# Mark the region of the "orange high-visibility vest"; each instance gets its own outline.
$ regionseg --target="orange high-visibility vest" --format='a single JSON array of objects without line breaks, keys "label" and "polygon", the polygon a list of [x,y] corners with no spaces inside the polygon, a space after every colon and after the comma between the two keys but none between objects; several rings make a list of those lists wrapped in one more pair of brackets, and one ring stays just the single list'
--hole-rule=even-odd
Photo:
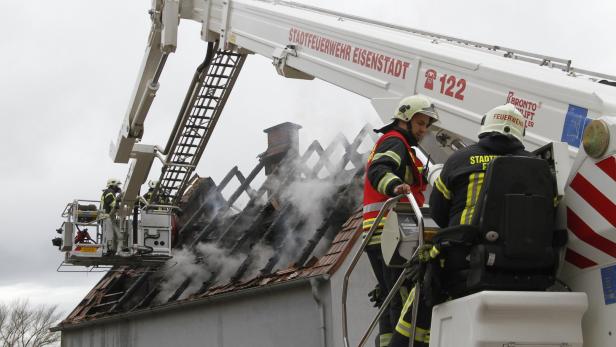
[{"label": "orange high-visibility vest", "polygon": [[[378,147],[384,140],[393,137],[399,138],[405,145],[409,154],[413,161],[414,165],[410,165],[412,168],[413,182],[411,185],[411,192],[420,207],[424,205],[425,199],[423,193],[426,187],[423,181],[422,173],[424,168],[422,162],[416,157],[407,141],[402,134],[394,130],[390,130],[378,139],[368,159],[366,166],[366,172],[364,178],[363,222],[363,229],[366,233],[372,226],[385,201],[391,197],[380,193],[373,186],[368,179],[367,174],[370,165]],[[369,245],[380,244],[380,231],[385,223],[386,215],[381,220],[377,229],[370,240]],[[404,197],[399,201],[404,202],[408,202],[408,198]]]}]

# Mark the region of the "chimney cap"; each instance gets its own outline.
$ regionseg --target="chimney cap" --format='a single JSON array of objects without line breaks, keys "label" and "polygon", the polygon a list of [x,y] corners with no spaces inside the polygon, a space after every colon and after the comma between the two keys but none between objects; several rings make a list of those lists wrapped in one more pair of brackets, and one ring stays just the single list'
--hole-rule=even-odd
[{"label": "chimney cap", "polygon": [[284,122],[282,123],[281,123],[263,130],[266,133],[268,133],[276,131],[280,129],[288,128],[295,129],[301,129],[302,127],[303,126],[290,122]]}]

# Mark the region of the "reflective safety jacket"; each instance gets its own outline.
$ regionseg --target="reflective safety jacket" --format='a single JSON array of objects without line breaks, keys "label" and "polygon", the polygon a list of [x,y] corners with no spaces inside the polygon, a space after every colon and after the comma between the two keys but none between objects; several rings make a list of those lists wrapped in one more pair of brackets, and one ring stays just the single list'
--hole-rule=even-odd
[{"label": "reflective safety jacket", "polygon": [[100,209],[104,211],[105,213],[109,214],[116,206],[116,192],[115,190],[110,188],[106,188],[103,192],[101,196],[100,205]]},{"label": "reflective safety jacket", "polygon": [[143,198],[149,203],[152,203],[151,198],[152,200],[153,190],[154,189],[150,189],[144,194]]},{"label": "reflective safety jacket", "polygon": [[[152,199],[153,189],[150,188],[142,197],[149,205],[152,201],[150,200]],[[140,198],[138,202],[139,203],[139,207],[142,208],[146,205]]]},{"label": "reflective safety jacket", "polygon": [[[405,130],[398,128],[393,128],[378,139],[367,161],[366,173],[364,181],[363,222],[363,229],[365,234],[372,226],[385,201],[395,195],[393,191],[395,187],[403,183],[409,184],[413,195],[420,207],[423,205],[425,199],[423,193],[425,186],[422,175],[423,169],[423,164],[416,156],[414,151],[409,142],[416,143]],[[381,220],[377,229],[370,240],[369,245],[380,245],[381,232],[386,216]],[[404,198],[400,201],[409,201]]]},{"label": "reflective safety jacket", "polygon": [[505,136],[492,134],[481,138],[478,143],[462,149],[454,153],[449,157],[436,181],[430,197],[431,216],[440,227],[444,227],[471,223],[473,216],[477,212],[475,208],[479,194],[483,185],[485,172],[491,160],[501,155],[513,155],[530,156],[529,152],[525,151],[522,143],[516,140],[512,140]]}]

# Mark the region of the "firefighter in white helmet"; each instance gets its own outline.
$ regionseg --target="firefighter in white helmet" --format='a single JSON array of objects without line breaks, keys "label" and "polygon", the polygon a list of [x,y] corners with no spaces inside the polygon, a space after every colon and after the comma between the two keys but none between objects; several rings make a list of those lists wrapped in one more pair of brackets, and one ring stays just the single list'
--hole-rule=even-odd
[{"label": "firefighter in white helmet", "polygon": [[152,198],[153,193],[156,188],[158,184],[158,181],[156,180],[150,180],[148,183],[148,191],[144,194],[144,198],[148,203],[152,203]]},{"label": "firefighter in white helmet", "polygon": [[[417,157],[414,149],[426,134],[431,124],[438,120],[438,114],[429,98],[421,95],[413,95],[402,99],[395,111],[392,122],[384,127],[374,131],[383,134],[376,143],[368,159],[364,187],[363,229],[365,233],[371,228],[381,208],[386,200],[396,195],[412,193],[419,205],[423,205],[425,199],[423,195],[426,185],[423,176],[423,169],[424,165]],[[386,218],[383,218],[369,242],[366,251],[377,279],[381,298],[389,292],[401,272],[400,269],[388,268],[384,263],[380,247],[381,230]],[[380,332],[376,342],[376,346],[388,346],[396,323],[401,311],[403,299],[402,294],[396,296],[392,301],[388,309],[383,315],[380,322]],[[380,301],[377,295],[371,295],[378,305]]]},{"label": "firefighter in white helmet", "polygon": [[[511,155],[530,156],[529,152],[525,151],[523,142],[525,131],[525,120],[521,113],[511,104],[506,104],[494,108],[487,112],[482,120],[478,136],[478,143],[462,149],[451,155],[444,165],[440,175],[436,180],[430,198],[431,216],[441,228],[463,224],[470,224],[473,216],[476,212],[475,207],[484,179],[484,175],[490,161],[501,155]],[[403,346],[408,346],[411,333],[411,308],[415,300],[414,295],[409,295],[400,318],[397,324],[390,346],[394,347]],[[415,346],[428,346],[429,342],[430,313],[432,308],[427,306],[425,301],[419,300],[419,307]],[[418,251],[420,262],[427,262],[438,255],[439,250],[426,243],[423,248]],[[424,293],[424,295],[438,296],[438,293]],[[430,302],[439,301],[433,297]]]},{"label": "firefighter in white helmet", "polygon": [[[506,105],[498,106],[487,112],[483,118],[480,130],[478,134],[478,143],[457,151],[449,157],[435,183],[435,188],[430,197],[430,203],[432,216],[439,226],[444,227],[462,224],[469,224],[475,212],[474,208],[478,193],[482,185],[484,174],[490,161],[499,155],[518,155],[529,156],[528,152],[524,150],[525,120],[521,113],[511,103]],[[468,197],[468,190],[472,191],[470,201]]]},{"label": "firefighter in white helmet", "polygon": [[[147,186],[148,184],[148,190],[145,194],[144,193],[140,199],[139,206],[142,208],[146,206],[146,202],[149,206],[149,204],[154,204],[153,197],[154,192],[159,184],[159,181],[155,180],[149,180]],[[159,194],[157,194],[157,204],[160,204],[165,202],[164,196],[162,196],[159,191]]]},{"label": "firefighter in white helmet", "polygon": [[119,197],[121,193],[121,187],[120,189],[121,182],[119,179],[111,178],[107,180],[106,187],[103,191],[100,202],[100,209],[108,214],[112,211],[116,209]]}]

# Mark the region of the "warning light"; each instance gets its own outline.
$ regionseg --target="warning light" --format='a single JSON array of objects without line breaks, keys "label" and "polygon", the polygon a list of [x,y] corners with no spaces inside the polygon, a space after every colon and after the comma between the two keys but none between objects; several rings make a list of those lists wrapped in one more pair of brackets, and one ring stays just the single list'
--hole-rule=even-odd
[{"label": "warning light", "polygon": [[586,128],[583,135],[583,145],[584,149],[589,156],[593,158],[598,158],[604,155],[609,145],[609,141],[610,137],[609,128],[606,122],[602,120],[592,120]]}]

